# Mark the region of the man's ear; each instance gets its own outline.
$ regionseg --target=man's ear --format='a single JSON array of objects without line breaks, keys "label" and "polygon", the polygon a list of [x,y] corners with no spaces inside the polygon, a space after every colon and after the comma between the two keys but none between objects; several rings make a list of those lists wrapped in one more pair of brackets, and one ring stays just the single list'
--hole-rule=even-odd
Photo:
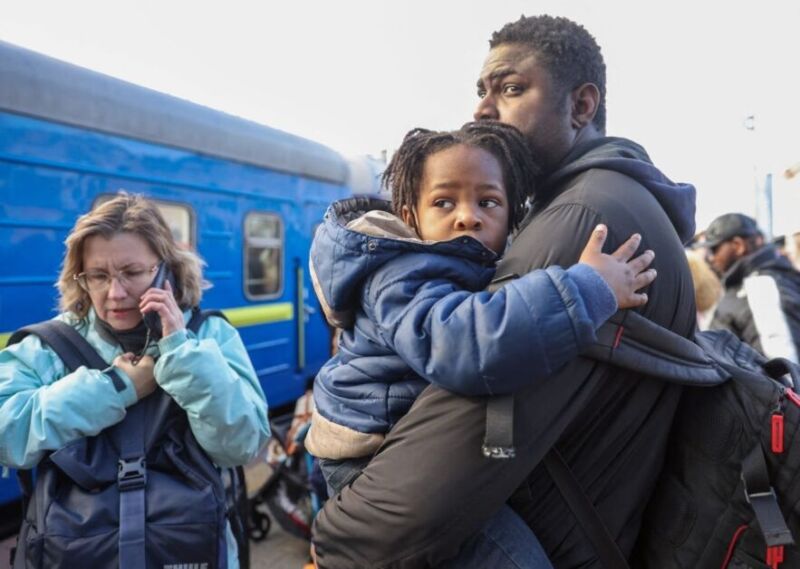
[{"label": "man's ear", "polygon": [[598,87],[592,83],[585,83],[572,91],[571,96],[571,124],[574,129],[581,129],[591,123],[598,109],[600,102],[600,93]]}]

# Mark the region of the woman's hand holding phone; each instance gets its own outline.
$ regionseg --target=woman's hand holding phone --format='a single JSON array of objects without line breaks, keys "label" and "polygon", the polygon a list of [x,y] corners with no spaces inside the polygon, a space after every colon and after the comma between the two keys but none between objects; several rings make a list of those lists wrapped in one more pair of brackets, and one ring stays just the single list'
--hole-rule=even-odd
[{"label": "woman's hand holding phone", "polygon": [[166,337],[175,332],[185,328],[183,313],[178,305],[173,292],[173,287],[170,280],[164,280],[164,289],[154,287],[150,288],[142,295],[139,305],[139,310],[144,314],[153,313],[157,313],[160,318],[161,324],[160,337]]}]

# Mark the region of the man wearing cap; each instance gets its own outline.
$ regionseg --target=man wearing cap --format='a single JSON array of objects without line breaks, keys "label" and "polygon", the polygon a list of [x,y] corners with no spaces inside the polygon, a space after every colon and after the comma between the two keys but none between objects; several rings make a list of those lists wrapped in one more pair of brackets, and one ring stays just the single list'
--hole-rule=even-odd
[{"label": "man wearing cap", "polygon": [[767,245],[754,219],[742,214],[730,213],[716,218],[709,226],[700,245],[708,249],[708,263],[721,278],[725,292],[716,309],[710,328],[728,330],[769,358],[783,357],[797,363],[800,350],[800,275],[786,258],[780,255],[773,245]]}]

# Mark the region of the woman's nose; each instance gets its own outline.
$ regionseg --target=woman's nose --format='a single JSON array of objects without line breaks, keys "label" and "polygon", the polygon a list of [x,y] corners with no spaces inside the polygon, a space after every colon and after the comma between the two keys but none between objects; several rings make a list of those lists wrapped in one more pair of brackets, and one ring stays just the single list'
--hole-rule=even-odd
[{"label": "woman's nose", "polygon": [[113,277],[110,282],[107,294],[108,298],[124,298],[128,294],[126,289],[122,286],[117,277]]}]

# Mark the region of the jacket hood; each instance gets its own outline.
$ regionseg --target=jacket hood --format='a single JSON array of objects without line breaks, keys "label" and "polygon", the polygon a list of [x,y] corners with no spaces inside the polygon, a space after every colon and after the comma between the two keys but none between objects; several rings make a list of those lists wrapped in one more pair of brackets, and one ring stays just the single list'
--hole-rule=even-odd
[{"label": "jacket hood", "polygon": [[424,241],[398,217],[391,212],[391,202],[369,197],[356,197],[334,202],[327,210],[322,223],[317,230],[311,247],[309,263],[312,283],[328,322],[335,327],[348,328],[352,326],[364,281],[384,264],[398,256],[412,252],[421,252],[463,257],[492,268],[498,256],[472,237],[462,237],[442,242]]},{"label": "jacket hood", "polygon": [[653,165],[645,150],[634,142],[623,138],[603,137],[575,146],[562,162],[563,165],[545,179],[540,190],[536,191],[535,202],[541,199],[548,200],[549,189],[558,187],[565,179],[595,168],[615,171],[634,179],[648,189],[667,214],[683,243],[688,243],[695,235],[695,225],[696,191],[693,185],[685,183],[674,183]]},{"label": "jacket hood", "polygon": [[795,269],[789,260],[778,253],[777,249],[771,245],[765,245],[756,251],[740,259],[734,263],[722,277],[722,282],[725,288],[735,287],[740,285],[747,276],[758,271],[769,271],[775,273],[794,273]]}]

